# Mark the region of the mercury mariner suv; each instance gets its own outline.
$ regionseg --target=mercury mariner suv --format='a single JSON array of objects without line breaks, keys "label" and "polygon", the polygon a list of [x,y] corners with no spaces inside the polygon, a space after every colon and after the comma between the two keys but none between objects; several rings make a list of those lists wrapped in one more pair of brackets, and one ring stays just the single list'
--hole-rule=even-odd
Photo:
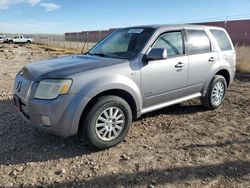
[{"label": "mercury mariner suv", "polygon": [[215,109],[221,105],[225,97],[226,92],[234,77],[235,73],[236,56],[234,48],[229,36],[223,28],[193,25],[155,25],[153,26],[143,26],[124,28],[117,30],[102,40],[86,54],[74,55],[28,64],[16,75],[14,87],[14,102],[22,117],[36,127],[56,135],[67,137],[78,134],[82,136],[90,146],[99,149],[109,148],[119,143],[125,138],[134,119],[138,118],[143,114],[153,111],[194,98],[200,98],[203,105],[210,109]]}]

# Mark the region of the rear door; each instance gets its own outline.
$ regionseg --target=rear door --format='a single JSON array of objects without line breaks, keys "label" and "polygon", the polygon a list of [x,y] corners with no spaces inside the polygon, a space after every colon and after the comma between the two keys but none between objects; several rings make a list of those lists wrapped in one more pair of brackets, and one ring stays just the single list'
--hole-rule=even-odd
[{"label": "rear door", "polygon": [[218,53],[214,51],[212,47],[211,42],[206,32],[202,29],[195,29],[191,28],[193,29],[187,29],[185,30],[187,41],[187,48],[189,56],[189,64],[188,85],[188,90],[189,94],[196,93],[201,91],[209,76],[209,73],[212,67],[217,60],[218,62]]}]

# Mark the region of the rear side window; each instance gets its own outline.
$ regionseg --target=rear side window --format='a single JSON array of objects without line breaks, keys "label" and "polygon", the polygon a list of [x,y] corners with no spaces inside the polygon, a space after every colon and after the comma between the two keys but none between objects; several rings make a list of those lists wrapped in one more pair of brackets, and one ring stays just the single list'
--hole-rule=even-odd
[{"label": "rear side window", "polygon": [[232,47],[229,39],[225,32],[221,30],[212,30],[214,29],[210,30],[210,32],[211,32],[213,36],[216,40],[219,46],[222,51],[228,50],[232,50]]},{"label": "rear side window", "polygon": [[195,54],[206,53],[211,51],[211,46],[210,41],[205,31],[201,30],[188,30],[186,31],[187,35],[188,45],[189,53],[191,54]]},{"label": "rear side window", "polygon": [[184,53],[184,47],[182,37],[182,32],[180,31],[174,31],[172,32],[168,32],[161,35],[155,42],[152,47],[153,48],[163,48],[167,49],[168,57],[178,56],[179,55],[183,55]]}]

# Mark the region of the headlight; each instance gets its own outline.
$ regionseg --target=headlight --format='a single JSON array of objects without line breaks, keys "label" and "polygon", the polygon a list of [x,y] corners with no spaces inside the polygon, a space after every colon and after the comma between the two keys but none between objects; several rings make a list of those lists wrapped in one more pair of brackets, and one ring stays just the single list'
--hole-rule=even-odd
[{"label": "headlight", "polygon": [[71,86],[72,82],[72,80],[68,79],[45,79],[41,81],[40,81],[38,86],[35,92],[34,97],[34,98],[41,99],[53,99],[57,98],[60,94],[67,94]]}]

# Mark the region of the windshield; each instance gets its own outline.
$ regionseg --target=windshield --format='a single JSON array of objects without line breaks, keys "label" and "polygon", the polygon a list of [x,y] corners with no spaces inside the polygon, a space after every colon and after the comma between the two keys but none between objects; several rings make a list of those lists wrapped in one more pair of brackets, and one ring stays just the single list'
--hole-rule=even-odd
[{"label": "windshield", "polygon": [[152,35],[154,29],[150,28],[137,28],[131,29],[121,29],[111,34],[99,43],[92,49],[87,53],[91,55],[96,55],[104,57],[118,58],[123,59],[130,59],[136,56],[143,48],[146,43]]}]

